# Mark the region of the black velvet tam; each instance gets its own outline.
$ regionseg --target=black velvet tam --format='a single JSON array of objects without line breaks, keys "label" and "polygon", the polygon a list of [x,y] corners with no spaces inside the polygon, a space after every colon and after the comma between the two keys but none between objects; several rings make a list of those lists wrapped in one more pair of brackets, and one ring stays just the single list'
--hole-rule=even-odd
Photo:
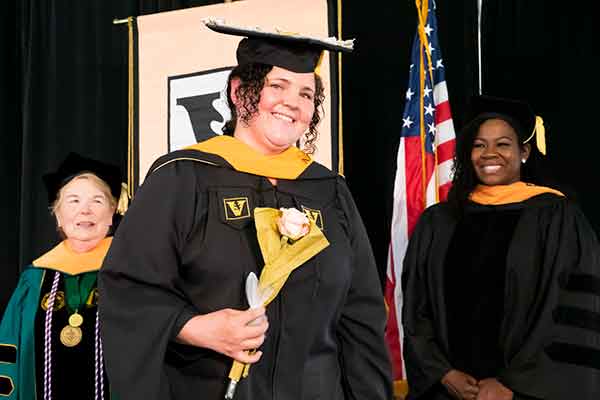
[{"label": "black velvet tam", "polygon": [[281,67],[297,73],[306,73],[315,71],[324,50],[348,52],[353,51],[353,41],[340,41],[333,38],[323,39],[305,36],[299,34],[276,31],[264,31],[257,28],[253,29],[230,26],[220,20],[205,20],[206,26],[212,30],[220,33],[246,37],[240,41],[236,54],[239,65],[251,63],[261,63]]},{"label": "black velvet tam", "polygon": [[61,188],[73,179],[77,175],[87,172],[92,173],[107,183],[110,188],[112,195],[118,200],[121,190],[121,176],[120,169],[116,166],[85,157],[71,151],[60,165],[55,172],[46,173],[42,178],[48,191],[48,201],[50,205],[55,201]]},{"label": "black velvet tam", "polygon": [[504,120],[511,125],[516,132],[520,140],[524,141],[531,136],[535,127],[536,120],[536,116],[533,110],[529,104],[523,101],[489,96],[477,96],[472,99],[469,113],[469,118],[470,122],[467,124],[466,129],[470,129],[477,130],[482,123],[488,119],[497,118]]}]

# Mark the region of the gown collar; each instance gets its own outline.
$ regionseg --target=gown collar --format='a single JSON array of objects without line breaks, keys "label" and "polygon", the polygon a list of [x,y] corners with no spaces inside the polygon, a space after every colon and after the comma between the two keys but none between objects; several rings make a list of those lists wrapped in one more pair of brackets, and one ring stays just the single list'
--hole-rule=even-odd
[{"label": "gown collar", "polygon": [[66,241],[63,241],[46,253],[32,262],[33,266],[43,268],[47,268],[73,275],[99,270],[112,241],[112,237],[106,237],[93,249],[84,253],[76,253],[69,247]]},{"label": "gown collar", "polygon": [[233,137],[222,135],[207,140],[188,147],[185,149],[198,150],[207,153],[218,155],[227,161],[234,169],[238,171],[271,178],[286,179],[296,179],[300,175],[310,166],[313,161],[311,157],[297,148],[292,146],[280,154],[267,156],[256,151],[243,142]]},{"label": "gown collar", "polygon": [[495,186],[478,185],[470,195],[470,200],[476,203],[484,205],[499,205],[522,202],[540,194],[547,193],[555,194],[564,198],[564,194],[557,190],[551,188],[518,181],[512,184],[506,185],[493,185]]}]

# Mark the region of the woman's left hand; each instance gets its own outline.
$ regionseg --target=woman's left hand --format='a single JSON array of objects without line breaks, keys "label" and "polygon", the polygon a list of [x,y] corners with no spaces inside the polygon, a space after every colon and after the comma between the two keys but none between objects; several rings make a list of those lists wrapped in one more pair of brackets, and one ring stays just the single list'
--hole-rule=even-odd
[{"label": "woman's left hand", "polygon": [[508,388],[501,383],[495,378],[487,378],[479,381],[479,392],[476,400],[513,400],[513,392]]}]

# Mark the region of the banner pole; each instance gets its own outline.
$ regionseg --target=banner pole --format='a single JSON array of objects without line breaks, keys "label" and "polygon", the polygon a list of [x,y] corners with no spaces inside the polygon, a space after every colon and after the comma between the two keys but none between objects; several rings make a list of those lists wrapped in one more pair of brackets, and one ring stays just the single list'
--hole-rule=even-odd
[{"label": "banner pole", "polygon": [[128,137],[127,162],[127,194],[129,199],[133,199],[134,185],[134,101],[134,42],[133,27],[134,17],[129,17],[122,19],[113,19],[113,25],[119,25],[128,24],[128,112],[127,139]]},{"label": "banner pole", "polygon": [[[344,174],[344,159],[343,136],[343,123],[342,90],[342,55],[340,51],[338,54],[338,94],[338,173],[343,176]],[[342,40],[342,0],[337,0],[338,8],[337,13],[338,21],[338,38]]]}]

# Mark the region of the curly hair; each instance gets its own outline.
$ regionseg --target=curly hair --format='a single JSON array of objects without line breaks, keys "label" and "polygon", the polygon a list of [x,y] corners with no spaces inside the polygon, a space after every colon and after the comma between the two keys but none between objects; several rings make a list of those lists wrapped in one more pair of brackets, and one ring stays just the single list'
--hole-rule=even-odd
[{"label": "curly hair", "polygon": [[[475,171],[471,158],[473,144],[482,123],[491,117],[490,115],[477,117],[467,124],[456,138],[456,147],[454,159],[452,186],[448,194],[447,201],[457,213],[461,214],[464,207],[467,203],[471,193],[480,182]],[[543,160],[541,155],[535,146],[531,146],[530,154],[526,163],[521,165],[520,173],[522,181],[535,184],[543,184],[549,182],[541,173]],[[526,145],[522,142],[526,139],[521,135],[521,129],[514,128],[521,148]],[[503,119],[510,123],[507,119],[499,115],[494,117]]]},{"label": "curly hair", "polygon": [[[260,63],[248,63],[250,64],[239,65],[233,69],[228,78],[227,93],[228,105],[231,111],[232,118],[224,124],[223,130],[223,134],[232,136],[235,130],[238,118],[246,124],[257,114],[260,95],[265,83],[266,75],[272,70],[273,66]],[[305,134],[304,146],[303,151],[309,154],[314,154],[316,147],[315,142],[318,137],[317,127],[320,121],[323,110],[322,106],[325,98],[323,83],[319,76],[315,73],[315,86],[314,103],[315,109],[308,130]],[[237,78],[241,81],[235,93],[240,102],[239,108],[236,108],[230,96],[232,80]]]}]

